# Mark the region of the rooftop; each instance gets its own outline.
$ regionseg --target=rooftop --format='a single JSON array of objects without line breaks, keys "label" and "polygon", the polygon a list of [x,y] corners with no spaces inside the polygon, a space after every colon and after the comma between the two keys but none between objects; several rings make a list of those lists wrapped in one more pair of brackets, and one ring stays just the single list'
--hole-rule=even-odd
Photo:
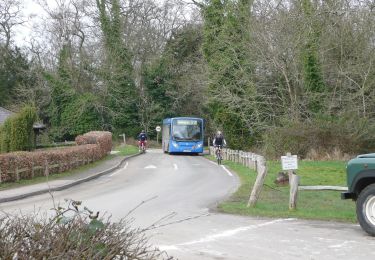
[{"label": "rooftop", "polygon": [[10,116],[13,114],[14,114],[14,113],[4,108],[0,107],[0,125]]}]

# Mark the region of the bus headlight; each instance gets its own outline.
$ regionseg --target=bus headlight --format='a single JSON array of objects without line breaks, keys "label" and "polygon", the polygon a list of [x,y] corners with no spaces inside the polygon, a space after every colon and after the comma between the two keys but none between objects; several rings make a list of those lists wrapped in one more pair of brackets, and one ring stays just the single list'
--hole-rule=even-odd
[{"label": "bus headlight", "polygon": [[196,146],[196,148],[200,148],[204,145],[200,143]]},{"label": "bus headlight", "polygon": [[179,146],[177,142],[172,142],[172,145],[176,148],[180,147]]}]

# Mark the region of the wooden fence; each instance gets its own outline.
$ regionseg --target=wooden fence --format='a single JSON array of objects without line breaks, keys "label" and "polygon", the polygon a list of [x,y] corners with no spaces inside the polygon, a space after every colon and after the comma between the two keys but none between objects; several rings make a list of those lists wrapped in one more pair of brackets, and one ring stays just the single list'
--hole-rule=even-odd
[{"label": "wooden fence", "polygon": [[[34,165],[34,163],[32,163],[30,167],[19,168],[16,164],[15,169],[11,171],[7,171],[7,175],[13,176],[14,181],[19,181],[20,179],[24,179],[26,178],[22,178],[22,174],[25,173],[32,171],[31,172],[30,176],[28,173],[30,179],[31,179],[38,176],[48,176],[50,172],[51,173],[59,173],[63,172],[67,170],[73,169],[83,165],[88,164],[94,161],[94,159],[90,158],[86,159],[78,159],[64,163],[65,162],[53,163],[55,164],[50,164],[46,161],[41,165]],[[0,184],[2,181],[2,173],[0,168]]]},{"label": "wooden fence", "polygon": [[[234,150],[227,148],[223,148],[222,151],[223,159],[226,160],[241,164],[244,166],[256,171],[257,177],[255,182],[248,202],[248,206],[254,207],[260,195],[261,189],[262,189],[267,172],[266,159],[261,155],[256,154],[251,152],[247,152],[239,150]],[[209,148],[211,155],[215,155],[215,149],[212,145]]]}]

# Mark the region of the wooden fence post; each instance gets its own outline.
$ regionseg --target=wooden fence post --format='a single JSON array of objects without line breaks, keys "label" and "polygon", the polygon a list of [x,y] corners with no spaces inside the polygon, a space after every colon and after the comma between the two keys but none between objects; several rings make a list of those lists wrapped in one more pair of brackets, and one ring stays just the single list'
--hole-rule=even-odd
[{"label": "wooden fence post", "polygon": [[49,161],[45,160],[45,172],[44,173],[45,177],[48,177],[49,175],[49,169],[48,162]]},{"label": "wooden fence post", "polygon": [[[297,206],[298,189],[299,181],[299,176],[296,175],[293,171],[294,170],[287,170],[289,179],[290,190],[289,207],[290,210],[295,210]],[[287,157],[291,157],[292,156],[290,152],[289,151],[286,155]]]},{"label": "wooden fence post", "polygon": [[17,183],[20,179],[18,165],[17,165],[15,171],[16,179]]},{"label": "wooden fence post", "polygon": [[208,146],[209,150],[208,148],[209,152],[209,155],[211,155],[211,151],[210,146],[211,148],[210,143],[210,137],[208,137]]},{"label": "wooden fence post", "polygon": [[31,166],[31,177],[33,180],[34,176],[34,162],[32,159]]},{"label": "wooden fence post", "polygon": [[258,169],[257,173],[257,177],[252,190],[247,206],[250,207],[255,207],[256,204],[263,186],[265,178],[267,174],[267,169],[265,159],[264,160],[263,156],[261,160],[258,160],[258,165],[257,169]]},{"label": "wooden fence post", "polygon": [[299,180],[299,176],[293,173],[290,175],[289,175],[290,193],[289,209],[291,210],[295,210],[297,206],[296,207],[297,201],[298,190]]}]

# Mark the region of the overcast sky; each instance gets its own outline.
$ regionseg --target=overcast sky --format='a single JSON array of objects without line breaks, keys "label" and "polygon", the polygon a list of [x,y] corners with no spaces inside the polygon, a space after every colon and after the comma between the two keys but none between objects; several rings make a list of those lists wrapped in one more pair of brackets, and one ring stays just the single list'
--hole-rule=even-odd
[{"label": "overcast sky", "polygon": [[[18,26],[15,32],[14,38],[18,46],[19,45],[25,45],[25,41],[29,41],[28,40],[31,34],[32,28],[35,24],[37,24],[41,17],[43,17],[45,13],[42,7],[34,0],[23,0],[21,1],[23,6],[22,10],[24,16],[27,21],[25,24]],[[55,1],[47,1],[52,3]]]}]

